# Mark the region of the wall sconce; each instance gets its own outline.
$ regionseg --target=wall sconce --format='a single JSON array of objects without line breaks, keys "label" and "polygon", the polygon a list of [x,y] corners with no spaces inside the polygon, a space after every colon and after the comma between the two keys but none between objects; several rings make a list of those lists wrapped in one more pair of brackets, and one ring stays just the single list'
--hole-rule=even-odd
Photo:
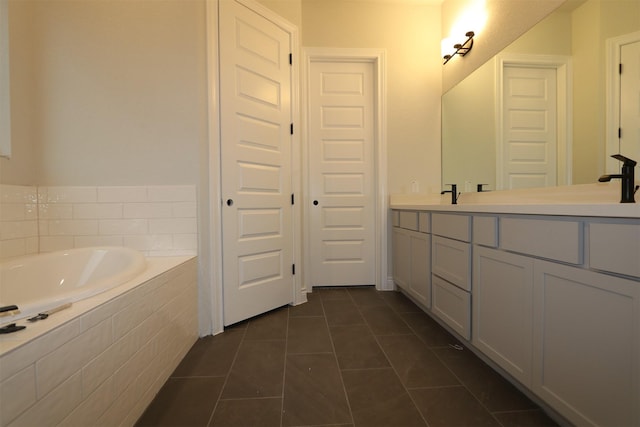
[{"label": "wall sconce", "polygon": [[446,54],[442,56],[444,60],[443,65],[445,64],[456,55],[464,56],[472,49],[473,45],[473,38],[475,34],[473,31],[468,31],[465,35],[468,39],[463,43],[457,43],[452,47],[456,50],[451,54]]}]

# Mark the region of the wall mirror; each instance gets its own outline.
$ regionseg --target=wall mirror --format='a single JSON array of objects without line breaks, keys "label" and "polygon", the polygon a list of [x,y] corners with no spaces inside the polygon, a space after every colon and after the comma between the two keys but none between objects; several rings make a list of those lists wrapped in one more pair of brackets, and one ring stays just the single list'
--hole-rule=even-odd
[{"label": "wall mirror", "polygon": [[[612,62],[619,61],[620,46],[634,46],[640,50],[640,2],[633,0],[570,0],[442,96],[442,184],[457,184],[460,191],[476,191],[478,184],[486,184],[488,190],[597,182],[598,177],[607,170],[617,167],[615,161],[607,160],[607,156],[617,150],[613,145],[620,143],[612,133],[615,126],[616,134],[619,112],[611,103],[612,81],[621,79],[612,75]],[[625,148],[627,157],[640,158],[640,141],[635,137]],[[640,128],[636,116],[629,119],[636,131]],[[539,105],[539,98],[546,100],[546,105]]]}]

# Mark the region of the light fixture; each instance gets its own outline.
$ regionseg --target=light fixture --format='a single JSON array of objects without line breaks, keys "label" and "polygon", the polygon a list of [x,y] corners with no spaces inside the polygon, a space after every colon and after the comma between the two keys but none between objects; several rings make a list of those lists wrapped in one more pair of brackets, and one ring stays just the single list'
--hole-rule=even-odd
[{"label": "light fixture", "polygon": [[456,55],[464,56],[472,49],[473,45],[473,38],[475,34],[473,31],[469,31],[464,35],[468,38],[462,43],[457,43],[453,45],[454,53],[442,55],[444,60],[443,65],[445,64]]}]

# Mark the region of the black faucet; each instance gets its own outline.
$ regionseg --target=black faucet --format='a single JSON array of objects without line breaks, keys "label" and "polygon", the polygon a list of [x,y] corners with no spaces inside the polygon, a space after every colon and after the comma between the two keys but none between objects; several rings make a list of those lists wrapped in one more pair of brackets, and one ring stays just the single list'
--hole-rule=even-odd
[{"label": "black faucet", "polygon": [[477,184],[477,192],[484,192],[488,190],[484,190],[483,187],[484,186],[489,185],[487,184]]},{"label": "black faucet", "polygon": [[621,174],[604,175],[599,178],[599,182],[608,182],[612,179],[621,178],[621,199],[620,203],[635,203],[634,195],[639,186],[635,186],[634,169],[637,164],[637,162],[626,157],[620,154],[616,154],[611,156],[611,157],[623,162],[622,170]]},{"label": "black faucet", "polygon": [[445,184],[451,186],[451,190],[444,190],[439,194],[451,193],[451,203],[453,204],[457,204],[457,200],[459,195],[457,192],[457,185],[455,184]]}]

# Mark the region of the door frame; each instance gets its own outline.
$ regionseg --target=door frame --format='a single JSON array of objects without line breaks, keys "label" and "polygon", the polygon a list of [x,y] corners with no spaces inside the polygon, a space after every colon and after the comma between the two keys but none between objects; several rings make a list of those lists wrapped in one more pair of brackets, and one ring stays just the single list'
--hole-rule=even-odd
[{"label": "door frame", "polygon": [[503,100],[504,68],[508,66],[514,66],[556,69],[557,89],[557,185],[570,185],[572,181],[572,137],[573,133],[572,114],[572,63],[570,57],[561,55],[502,54],[497,56],[495,65],[496,85],[496,109],[495,113],[496,125],[496,190],[504,189],[504,158],[503,154],[504,146]]},{"label": "door frame", "polygon": [[[201,150],[204,161],[201,165],[199,197],[199,238],[198,255],[199,260],[198,282],[199,335],[214,335],[224,331],[223,311],[222,240],[221,231],[223,226],[222,222],[221,159],[220,155],[221,137],[219,83],[219,55],[218,10],[219,0],[206,0],[205,6],[206,10],[208,106],[208,145]],[[300,123],[300,101],[299,56],[299,35],[297,27],[271,10],[254,0],[234,0],[259,14],[291,34],[291,49],[293,56],[293,62],[291,68],[291,80],[292,123]],[[300,132],[295,132],[292,136],[291,160],[292,178],[292,190],[295,196],[301,195]],[[301,204],[297,203],[293,205],[292,220],[294,245],[293,252],[294,260],[302,260],[302,237]],[[302,282],[299,275],[293,275],[292,300],[294,305],[306,302],[306,294],[298,291]]]},{"label": "door frame", "polygon": [[[309,88],[311,63],[316,61],[329,62],[363,62],[372,63],[374,68],[374,84],[376,91],[374,95],[374,171],[375,177],[374,181],[375,229],[375,286],[377,290],[389,290],[394,288],[389,285],[387,278],[387,235],[388,208],[387,197],[387,168],[386,164],[387,154],[386,125],[387,121],[386,102],[386,51],[382,49],[350,48],[324,48],[304,47],[303,51],[302,72],[302,115],[301,119],[302,129],[302,163],[303,167],[302,180],[303,195],[302,200],[302,206],[310,206],[309,145],[309,103],[310,99]],[[305,293],[312,292],[311,282],[310,263],[310,240],[306,237],[303,241],[304,254],[303,263],[303,286],[298,290]],[[311,221],[309,219],[308,209],[303,209],[303,236],[310,236]]]},{"label": "door frame", "polygon": [[620,107],[621,76],[619,70],[619,65],[621,62],[621,57],[620,52],[623,45],[640,42],[640,31],[617,37],[610,38],[606,40],[606,107],[605,115],[606,117],[606,124],[605,173],[612,174],[620,173],[620,162],[611,158],[611,155],[619,153],[619,142],[618,129],[620,125],[620,109],[615,107]]}]

